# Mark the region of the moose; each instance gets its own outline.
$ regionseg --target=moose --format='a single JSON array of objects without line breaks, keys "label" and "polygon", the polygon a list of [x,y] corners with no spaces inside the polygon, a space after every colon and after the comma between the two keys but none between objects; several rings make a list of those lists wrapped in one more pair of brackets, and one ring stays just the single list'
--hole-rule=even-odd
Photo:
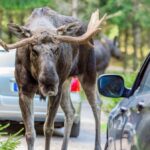
[{"label": "moose", "polygon": [[[100,132],[99,109],[96,103],[96,64],[94,51],[92,37],[101,30],[99,27],[106,17],[105,14],[99,21],[99,12],[97,11],[93,13],[89,22],[88,26],[84,25],[81,21],[70,16],[65,16],[58,13],[47,7],[38,8],[33,11],[27,22],[24,26],[20,26],[12,23],[8,25],[11,32],[21,39],[17,42],[12,44],[8,44],[1,40],[0,41],[0,45],[4,47],[8,51],[12,49],[17,48],[16,54],[15,69],[15,77],[18,85],[19,91],[19,104],[21,109],[23,120],[25,127],[25,132],[28,150],[34,150],[34,143],[36,136],[34,125],[34,113],[33,98],[36,93],[38,93],[42,96],[48,96],[48,102],[46,119],[44,124],[45,146],[45,150],[50,150],[50,141],[52,136],[54,123],[54,118],[57,111],[59,105],[61,105],[65,113],[67,114],[67,109],[65,109],[69,103],[61,101],[61,98],[66,91],[64,87],[66,79],[72,76],[77,75],[84,90],[87,97],[89,103],[92,109],[95,119],[95,150],[100,150]],[[66,150],[67,148],[70,128],[66,128],[66,130],[61,150]],[[69,116],[67,117],[68,124],[70,123]]]},{"label": "moose", "polygon": [[[123,57],[122,56],[120,49],[118,47],[118,39],[116,35],[113,40],[110,40],[107,36],[103,35],[102,34],[101,40],[94,40],[94,47],[96,63],[96,72],[98,76],[104,73],[109,64],[111,56],[119,60]],[[66,122],[66,130],[65,131],[67,135],[70,135],[70,131],[74,120],[74,116],[75,112],[73,106],[70,96],[69,91],[69,80],[68,81],[65,85],[65,91],[67,92],[63,92],[62,97],[61,103],[61,107],[62,107],[65,114]],[[100,98],[98,92],[97,95],[97,100],[99,107],[102,103],[102,102]],[[68,127],[69,130],[67,130]]]},{"label": "moose", "polygon": [[103,35],[102,34],[101,40],[94,40],[94,46],[96,61],[96,69],[97,75],[100,75],[104,73],[109,64],[111,57],[113,57],[117,59],[118,60],[119,60],[123,57],[122,56],[120,49],[118,47],[118,38],[116,35],[113,40],[110,40],[107,36]]}]

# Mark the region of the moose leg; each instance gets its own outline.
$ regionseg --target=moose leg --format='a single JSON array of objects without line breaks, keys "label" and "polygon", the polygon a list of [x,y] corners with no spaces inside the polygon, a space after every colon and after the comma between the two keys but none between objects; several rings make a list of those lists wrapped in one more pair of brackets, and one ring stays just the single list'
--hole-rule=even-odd
[{"label": "moose leg", "polygon": [[61,97],[61,91],[59,88],[58,94],[55,96],[53,96],[49,97],[48,102],[47,114],[45,123],[44,124],[44,132],[46,140],[45,141],[45,150],[49,150],[50,148],[50,141],[53,133],[54,127],[54,120],[58,107],[60,103]]},{"label": "moose leg", "polygon": [[73,124],[75,111],[72,103],[70,97],[69,89],[68,89],[70,82],[66,81],[64,85],[63,91],[62,94],[61,104],[60,102],[61,107],[63,110],[65,114],[65,129],[63,143],[61,150],[67,150],[69,138],[70,138],[70,135],[72,127]]},{"label": "moose leg", "polygon": [[95,150],[101,150],[100,141],[100,107],[97,105],[96,100],[96,89],[95,82],[91,82],[91,81],[90,77],[87,76],[82,78],[81,77],[79,78],[83,89],[84,90],[87,97],[87,99],[92,109],[94,115],[96,128],[95,133],[96,131],[95,142]]},{"label": "moose leg", "polygon": [[33,104],[33,94],[32,96],[30,95],[26,95],[21,92],[19,94],[19,104],[21,109],[23,120],[25,127],[25,134],[28,147],[28,150],[34,150],[34,143],[36,136],[36,134],[34,126],[34,119]]}]

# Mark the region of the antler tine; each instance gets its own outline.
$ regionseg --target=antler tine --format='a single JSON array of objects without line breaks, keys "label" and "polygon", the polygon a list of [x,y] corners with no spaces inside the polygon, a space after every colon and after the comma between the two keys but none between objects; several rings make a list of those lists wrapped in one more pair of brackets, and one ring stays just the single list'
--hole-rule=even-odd
[{"label": "antler tine", "polygon": [[90,21],[88,25],[87,31],[89,31],[93,30],[93,32],[95,28],[95,32],[98,32],[102,29],[98,27],[100,26],[100,25],[106,18],[107,14],[103,14],[105,15],[99,20],[99,10],[98,10],[94,12],[91,17]]},{"label": "antler tine", "polygon": [[89,22],[88,27],[86,33],[83,34],[83,35],[76,37],[69,36],[57,35],[54,36],[55,38],[61,41],[71,43],[76,43],[83,44],[88,43],[89,46],[89,41],[92,37],[92,36],[101,30],[99,27],[101,23],[105,20],[106,16],[106,13],[99,21],[99,12],[98,10],[96,11],[93,13],[92,12],[91,18]]},{"label": "antler tine", "polygon": [[34,36],[31,37],[23,39],[22,40],[12,44],[8,44],[4,42],[4,41],[0,39],[0,44],[6,51],[17,48],[24,46],[27,44],[32,44],[35,40],[36,42],[36,37]]},{"label": "antler tine", "polygon": [[8,50],[8,49],[7,45],[4,41],[0,39],[0,44],[7,52]]},{"label": "antler tine", "polygon": [[58,33],[60,31],[65,31],[70,28],[76,26],[77,26],[77,22],[73,22],[66,25],[63,25],[57,28]]},{"label": "antler tine", "polygon": [[96,10],[91,16],[90,21],[88,25],[88,29],[89,29],[94,26],[97,21],[98,19],[99,21],[99,10]]},{"label": "antler tine", "polygon": [[[15,43],[11,44],[7,44],[3,41],[0,38],[0,44],[4,49],[8,51],[8,50],[18,48],[26,45],[27,44],[31,44],[40,43],[42,40],[52,38],[56,38],[54,39],[59,40],[64,42],[73,43],[84,44],[86,43],[91,46],[91,43],[89,41],[92,37],[95,34],[100,31],[99,25],[105,20],[106,16],[106,13],[99,21],[99,11],[97,10],[91,15],[91,19],[90,19],[86,33],[83,34],[83,35],[76,37],[61,35],[54,35],[50,33],[43,34],[41,33],[38,34],[30,37],[28,38],[23,39]],[[68,24],[70,25],[66,27],[69,28],[71,26],[75,26],[75,23],[71,23],[73,24]],[[62,27],[58,30],[62,30],[66,28],[65,27]]]}]

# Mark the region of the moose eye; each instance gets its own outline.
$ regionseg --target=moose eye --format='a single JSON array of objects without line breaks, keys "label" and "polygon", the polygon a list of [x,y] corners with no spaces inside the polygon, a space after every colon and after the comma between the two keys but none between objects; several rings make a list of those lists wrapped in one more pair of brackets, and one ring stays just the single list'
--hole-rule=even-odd
[{"label": "moose eye", "polygon": [[38,55],[37,51],[33,49],[32,50],[32,55],[35,57],[39,56]]}]

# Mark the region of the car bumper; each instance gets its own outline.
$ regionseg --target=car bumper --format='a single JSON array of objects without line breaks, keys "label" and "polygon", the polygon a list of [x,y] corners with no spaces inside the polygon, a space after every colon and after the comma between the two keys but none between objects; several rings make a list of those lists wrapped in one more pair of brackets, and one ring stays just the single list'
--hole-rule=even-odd
[{"label": "car bumper", "polygon": [[[0,95],[0,121],[13,121],[22,122],[22,117],[19,105],[19,101],[18,97],[14,96],[4,96]],[[44,122],[46,117],[47,104],[47,100],[46,102],[42,101],[39,100],[39,98],[35,98],[34,101],[34,116],[35,122]],[[73,103],[74,108],[76,113],[75,112],[74,122],[77,123],[79,122],[80,118],[81,100],[79,94],[79,93],[77,94],[71,94],[71,99]],[[64,117],[65,119],[64,113],[61,108],[59,108],[55,118],[55,123],[64,123]]]}]

